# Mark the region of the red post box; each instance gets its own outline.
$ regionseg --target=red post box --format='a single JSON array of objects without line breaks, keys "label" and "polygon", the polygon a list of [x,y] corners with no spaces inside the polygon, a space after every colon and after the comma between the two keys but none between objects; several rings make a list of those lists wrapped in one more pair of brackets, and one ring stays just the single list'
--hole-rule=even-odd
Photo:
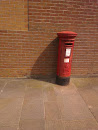
[{"label": "red post box", "polygon": [[59,42],[58,53],[58,59],[57,70],[56,83],[60,85],[67,85],[69,83],[70,79],[71,69],[72,57],[73,53],[74,41],[75,39],[74,38],[76,37],[77,33],[69,31],[65,31],[61,32],[58,32],[57,34],[59,38]]}]

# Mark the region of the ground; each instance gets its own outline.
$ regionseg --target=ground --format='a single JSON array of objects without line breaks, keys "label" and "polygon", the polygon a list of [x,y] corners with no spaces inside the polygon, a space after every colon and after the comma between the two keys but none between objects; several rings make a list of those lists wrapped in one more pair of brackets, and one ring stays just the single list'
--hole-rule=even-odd
[{"label": "ground", "polygon": [[71,78],[70,84],[66,86],[60,86],[55,84],[54,79],[49,80],[29,79],[16,79],[12,78],[8,79],[2,79],[1,77],[0,82],[0,130],[98,130],[98,81],[97,83],[98,78]]}]

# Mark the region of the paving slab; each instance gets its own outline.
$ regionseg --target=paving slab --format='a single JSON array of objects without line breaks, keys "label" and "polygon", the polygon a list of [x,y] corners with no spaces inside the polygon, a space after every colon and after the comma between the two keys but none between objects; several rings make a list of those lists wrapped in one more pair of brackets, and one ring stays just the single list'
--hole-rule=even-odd
[{"label": "paving slab", "polygon": [[38,120],[21,120],[19,126],[19,130],[45,130],[45,124],[44,120],[36,119]]},{"label": "paving slab", "polygon": [[26,119],[26,120],[30,120],[31,118],[31,120],[38,119],[44,119],[44,105],[43,100],[34,100],[31,98],[26,98],[24,101],[24,102],[21,115],[21,120]]},{"label": "paving slab", "polygon": [[88,107],[98,107],[98,94],[95,90],[91,88],[92,89],[88,88],[90,89],[79,89],[78,87],[78,90],[80,94],[86,103]]},{"label": "paving slab", "polygon": [[48,120],[57,120],[61,119],[61,113],[59,108],[57,102],[46,102],[44,103],[45,105],[45,119]]},{"label": "paving slab", "polygon": [[53,87],[49,86],[45,87],[43,90],[43,94],[44,102],[55,101],[57,101],[57,97]]},{"label": "paving slab", "polygon": [[95,78],[73,78],[71,79],[73,83],[74,83],[77,88],[78,91],[85,102],[87,106],[97,121],[98,123],[98,77],[93,77]]},{"label": "paving slab", "polygon": [[24,98],[0,98],[0,126],[11,126],[9,127],[16,125],[20,124],[19,123],[20,118],[21,114],[23,99]]},{"label": "paving slab", "polygon": [[22,80],[17,80],[8,82],[7,83],[0,95],[0,98],[19,98],[24,97],[25,93],[26,85],[24,81]]},{"label": "paving slab", "polygon": [[7,82],[7,80],[1,79],[0,80],[0,93],[2,92],[1,89],[2,91],[5,86]]},{"label": "paving slab", "polygon": [[25,97],[26,98],[32,98],[32,100],[36,100],[43,99],[43,87],[33,87],[33,85],[30,85],[30,86],[26,88]]},{"label": "paving slab", "polygon": [[85,88],[84,89],[88,88],[89,89],[94,87],[98,87],[98,77],[90,77],[92,78],[89,77],[87,78],[71,78],[71,82],[73,82],[77,88],[81,89]]},{"label": "paving slab", "polygon": [[74,95],[79,94],[77,92],[77,88],[74,86],[75,85],[70,82],[70,84],[66,86],[54,85],[53,89],[54,87],[54,92],[56,96],[56,98],[58,102],[62,102],[64,97],[73,95],[74,93]]},{"label": "paving slab", "polygon": [[98,130],[98,125],[96,121],[94,120],[77,120],[75,121],[71,121],[63,122],[64,128],[64,130]]},{"label": "paving slab", "polygon": [[91,107],[89,108],[91,112],[95,118],[98,123],[98,107]]},{"label": "paving slab", "polygon": [[19,128],[17,126],[9,127],[11,126],[0,126],[0,130],[17,130]]},{"label": "paving slab", "polygon": [[45,130],[64,130],[64,125],[62,121],[63,120],[46,120],[45,123]]},{"label": "paving slab", "polygon": [[43,87],[42,81],[43,83],[43,81],[35,79],[26,79],[25,82],[27,86],[27,87],[31,87],[35,88],[33,87],[38,88],[36,87],[40,88],[38,87]]},{"label": "paving slab", "polygon": [[62,119],[65,120],[79,120],[88,119],[92,119],[93,117],[86,105],[85,103],[79,94],[78,93],[74,95],[68,95],[63,97],[63,102],[59,102],[60,109],[61,111]]}]

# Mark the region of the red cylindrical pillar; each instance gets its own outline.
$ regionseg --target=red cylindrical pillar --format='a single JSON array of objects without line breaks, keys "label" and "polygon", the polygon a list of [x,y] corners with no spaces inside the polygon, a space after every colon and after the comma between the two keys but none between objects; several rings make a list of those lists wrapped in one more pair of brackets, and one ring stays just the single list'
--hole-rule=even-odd
[{"label": "red cylindrical pillar", "polygon": [[59,37],[59,41],[58,54],[58,59],[57,70],[56,83],[60,85],[66,85],[68,84],[70,80],[71,70],[72,57],[73,53],[74,41],[75,39],[74,38],[76,37],[77,33],[69,31],[65,31],[57,33],[58,37]]}]

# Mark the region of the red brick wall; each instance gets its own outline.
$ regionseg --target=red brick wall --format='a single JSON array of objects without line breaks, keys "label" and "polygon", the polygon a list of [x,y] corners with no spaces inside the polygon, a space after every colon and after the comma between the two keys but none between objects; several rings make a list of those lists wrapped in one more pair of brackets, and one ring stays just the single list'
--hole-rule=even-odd
[{"label": "red brick wall", "polygon": [[3,77],[22,77],[26,76],[27,77],[31,75],[48,75],[52,76],[56,74],[57,56],[58,39],[56,33],[62,31],[73,31],[79,34],[76,38],[73,57],[72,68],[72,75],[75,76],[79,75],[82,76],[98,76],[98,46],[97,42],[98,40],[97,36],[98,32],[97,17],[98,5],[97,0],[29,0],[28,2],[29,6],[28,10],[29,20],[28,31],[15,31],[5,30],[7,31],[1,30],[0,33],[0,76]]},{"label": "red brick wall", "polygon": [[27,0],[0,0],[0,30],[28,30],[28,7]]}]

